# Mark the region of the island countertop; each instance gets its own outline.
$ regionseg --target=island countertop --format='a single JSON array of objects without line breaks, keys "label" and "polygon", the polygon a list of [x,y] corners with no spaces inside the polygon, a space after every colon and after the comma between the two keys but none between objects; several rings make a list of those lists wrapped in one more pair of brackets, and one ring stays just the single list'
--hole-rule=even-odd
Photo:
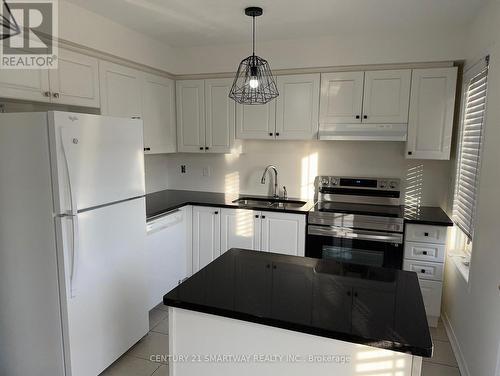
[{"label": "island countertop", "polygon": [[328,338],[427,357],[432,356],[432,343],[417,275],[411,272],[342,263],[332,261],[237,249],[231,249],[165,295],[163,300],[166,305],[295,331]]}]

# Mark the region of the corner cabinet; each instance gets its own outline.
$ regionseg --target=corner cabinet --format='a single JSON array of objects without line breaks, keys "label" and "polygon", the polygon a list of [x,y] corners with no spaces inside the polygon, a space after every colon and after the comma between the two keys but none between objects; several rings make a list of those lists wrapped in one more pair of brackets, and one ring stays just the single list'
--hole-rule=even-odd
[{"label": "corner cabinet", "polygon": [[229,153],[234,142],[235,112],[235,102],[229,98],[229,93],[232,83],[232,79],[212,79],[210,80],[182,80],[176,82],[177,114],[177,139],[179,152],[218,153]]},{"label": "corner cabinet", "polygon": [[99,69],[100,73],[101,113],[110,116],[139,118],[143,119],[144,129],[144,150],[146,154],[171,153],[176,151],[175,105],[174,82],[166,77],[154,75],[143,72],[106,61],[100,61]]},{"label": "corner cabinet", "polygon": [[192,217],[192,251],[193,255],[192,270],[195,273],[231,248],[239,248],[300,256],[304,256],[305,250],[305,214],[298,214],[240,209],[194,206]]},{"label": "corner cabinet", "polygon": [[408,129],[408,137],[406,151],[406,158],[411,159],[425,159],[448,160],[450,156],[457,80],[457,67],[447,68],[419,69],[413,70]]},{"label": "corner cabinet", "polygon": [[302,140],[317,139],[317,135],[319,123],[319,104],[320,74],[305,74],[299,75],[277,76],[277,83],[280,96],[264,105],[236,105],[236,139]]},{"label": "corner cabinet", "polygon": [[98,108],[100,104],[98,59],[63,49],[59,49],[59,55],[58,68],[53,70],[24,70],[8,69],[0,70],[0,97],[13,99],[87,107]]}]

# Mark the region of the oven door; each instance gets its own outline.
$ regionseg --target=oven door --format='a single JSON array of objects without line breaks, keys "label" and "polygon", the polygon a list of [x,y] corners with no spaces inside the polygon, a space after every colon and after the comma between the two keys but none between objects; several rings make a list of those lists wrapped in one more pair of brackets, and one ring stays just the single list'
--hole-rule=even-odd
[{"label": "oven door", "polygon": [[307,239],[306,256],[311,257],[325,259],[330,259],[343,262],[389,268],[402,269],[403,259],[403,235],[399,233],[376,231],[360,230],[334,226],[327,226],[309,225]]}]

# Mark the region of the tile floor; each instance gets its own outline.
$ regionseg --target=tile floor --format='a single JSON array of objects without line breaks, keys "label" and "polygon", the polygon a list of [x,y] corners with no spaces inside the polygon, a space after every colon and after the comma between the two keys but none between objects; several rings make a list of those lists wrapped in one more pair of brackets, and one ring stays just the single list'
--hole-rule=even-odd
[{"label": "tile floor", "polygon": [[[150,312],[150,332],[144,337],[125,354],[99,376],[168,376],[168,368],[165,362],[160,359],[156,362],[150,360],[150,355],[159,355],[164,354],[168,348],[168,316],[167,307],[161,304]],[[430,328],[434,344],[434,356],[429,359],[424,357],[423,369],[422,376],[460,376],[456,360],[443,325],[440,320],[437,328]]]}]

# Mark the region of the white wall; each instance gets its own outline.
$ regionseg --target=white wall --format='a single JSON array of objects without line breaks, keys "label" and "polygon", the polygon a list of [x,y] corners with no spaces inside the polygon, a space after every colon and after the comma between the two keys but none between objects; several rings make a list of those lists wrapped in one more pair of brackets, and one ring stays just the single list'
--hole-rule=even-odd
[{"label": "white wall", "polygon": [[459,348],[462,365],[463,376],[500,376],[500,251],[498,234],[500,227],[500,201],[497,188],[500,183],[500,150],[498,146],[500,138],[500,109],[498,105],[500,101],[500,2],[493,1],[481,10],[469,32],[470,39],[467,47],[469,59],[474,60],[486,51],[490,52],[491,58],[488,89],[488,102],[484,150],[481,170],[477,222],[468,284],[458,271],[454,263],[449,259],[446,267],[444,297],[444,313],[449,321]]},{"label": "white wall", "polygon": [[[410,181],[408,185],[413,187],[417,193],[413,198],[421,200],[422,205],[446,205],[450,166],[449,161],[413,161],[404,159],[404,143],[397,142],[295,141],[244,141],[243,146],[243,154],[218,155],[208,154],[176,154],[167,157],[168,169],[167,179],[169,188],[191,190],[195,189],[222,192],[226,191],[259,194],[267,194],[272,184],[272,178],[267,180],[266,186],[259,183],[266,164],[274,164],[278,167],[280,187],[286,186],[290,197],[307,197],[311,190],[316,175],[377,176],[398,177]],[[211,169],[211,177],[203,176],[203,170],[206,166]],[[180,174],[180,164],[186,164],[187,174]]]},{"label": "white wall", "polygon": [[[462,30],[421,30],[420,32],[404,33],[397,32],[364,34],[358,35],[354,33],[329,37],[320,37],[298,40],[286,40],[263,42],[257,41],[256,53],[269,61],[272,69],[373,64],[419,62],[463,59],[463,35]],[[241,60],[251,53],[250,39],[247,44],[206,46],[177,49],[181,63],[178,67],[177,74],[207,73],[222,72],[234,72]]]},{"label": "white wall", "polygon": [[63,0],[59,0],[59,38],[104,52],[155,68],[167,71],[176,71],[177,54],[171,47],[155,39],[146,36],[97,14]]}]

